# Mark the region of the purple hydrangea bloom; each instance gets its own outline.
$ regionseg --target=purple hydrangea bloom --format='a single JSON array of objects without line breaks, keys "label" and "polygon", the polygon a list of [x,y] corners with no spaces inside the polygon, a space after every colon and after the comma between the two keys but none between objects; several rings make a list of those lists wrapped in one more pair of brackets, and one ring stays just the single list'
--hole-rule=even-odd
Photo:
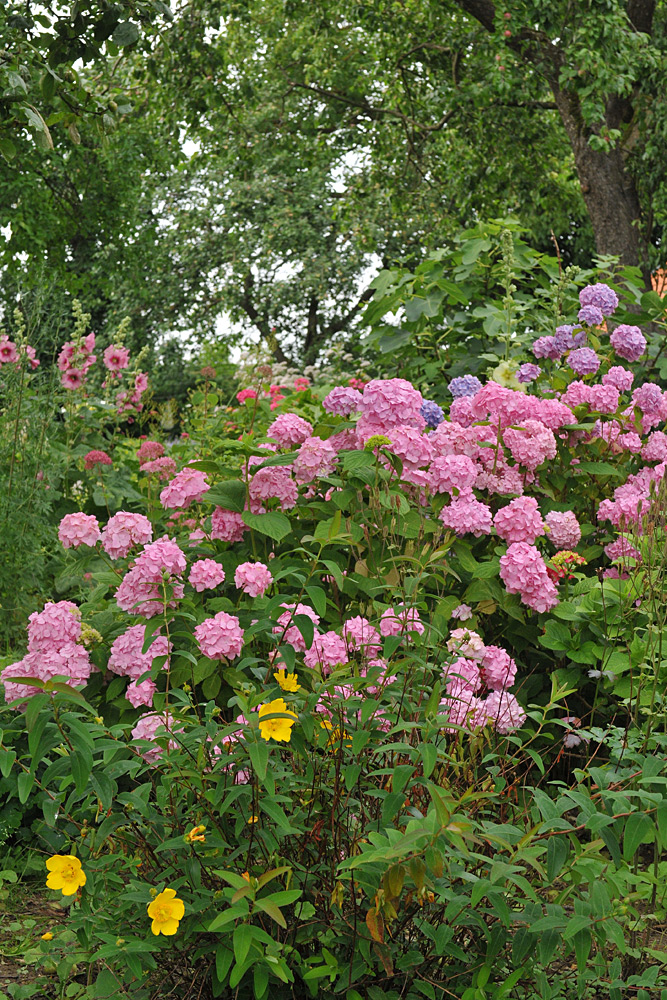
[{"label": "purple hydrangea bloom", "polygon": [[598,369],[601,362],[596,352],[589,348],[583,347],[570,352],[567,359],[568,366],[577,374],[581,375],[594,374]]},{"label": "purple hydrangea bloom", "polygon": [[612,315],[618,305],[619,301],[617,294],[607,285],[603,283],[598,283],[586,287],[581,290],[579,294],[579,300],[582,307],[589,306],[593,306],[597,308],[602,312],[603,316],[608,316]]},{"label": "purple hydrangea bloom", "polygon": [[537,358],[549,358],[553,360],[558,360],[562,352],[557,348],[554,336],[544,336],[535,340],[532,345],[532,351]]},{"label": "purple hydrangea bloom", "polygon": [[638,360],[645,350],[647,345],[646,340],[639,327],[624,324],[617,327],[613,332],[610,338],[611,344],[616,354],[620,357],[632,362]]},{"label": "purple hydrangea bloom", "polygon": [[444,412],[442,408],[432,400],[425,400],[420,408],[420,412],[425,421],[427,426],[434,429],[444,420]]},{"label": "purple hydrangea bloom", "polygon": [[517,381],[521,383],[529,383],[535,380],[541,373],[542,369],[537,365],[530,363],[524,363],[519,368],[516,374]]},{"label": "purple hydrangea bloom", "polygon": [[555,346],[562,354],[569,350],[579,347],[584,346],[586,342],[586,333],[582,330],[569,325],[564,325],[557,328],[555,332],[554,339]]},{"label": "purple hydrangea bloom", "polygon": [[591,305],[586,305],[581,308],[578,313],[578,318],[580,322],[590,326],[597,326],[604,322],[604,316],[602,312],[597,306]]},{"label": "purple hydrangea bloom", "polygon": [[475,376],[471,374],[466,375],[454,378],[449,384],[448,388],[451,395],[455,398],[459,398],[465,396],[474,396],[482,387],[481,381]]}]

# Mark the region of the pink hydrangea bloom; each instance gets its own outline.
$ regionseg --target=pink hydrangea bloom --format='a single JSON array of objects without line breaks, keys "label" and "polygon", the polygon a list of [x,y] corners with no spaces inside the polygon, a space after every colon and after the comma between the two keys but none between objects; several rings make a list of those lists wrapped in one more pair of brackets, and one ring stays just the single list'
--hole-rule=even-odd
[{"label": "pink hydrangea bloom", "polygon": [[169,662],[168,658],[172,648],[166,637],[162,635],[154,635],[153,640],[146,651],[142,652],[145,639],[145,625],[135,625],[130,627],[112,642],[107,666],[110,671],[121,676],[126,676],[136,681],[145,673],[151,670],[154,660],[159,657],[167,657],[161,669],[168,669]]},{"label": "pink hydrangea bloom", "polygon": [[58,650],[64,642],[77,643],[81,633],[80,611],[76,605],[68,601],[47,602],[41,612],[34,612],[29,616],[28,633],[28,652],[42,652],[50,650]]},{"label": "pink hydrangea bloom", "polygon": [[379,655],[381,647],[381,637],[377,629],[369,623],[367,619],[361,616],[357,616],[347,620],[343,626],[343,636],[347,644],[348,650],[352,651],[359,650],[366,658],[373,659]]},{"label": "pink hydrangea bloom", "polygon": [[282,510],[292,509],[298,500],[298,487],[288,470],[282,467],[268,467],[258,470],[250,480],[249,491],[251,500],[256,505],[260,505],[264,501],[272,499],[278,499]]},{"label": "pink hydrangea bloom", "polygon": [[316,436],[309,436],[301,445],[293,463],[293,469],[296,480],[300,483],[310,482],[320,476],[327,476],[333,471],[337,458],[337,450],[330,440],[323,440]]},{"label": "pink hydrangea bloom", "polygon": [[427,436],[411,426],[398,425],[389,429],[387,434],[391,442],[389,449],[400,458],[404,465],[409,469],[417,469],[428,465],[434,458],[433,448]]},{"label": "pink hydrangea bloom", "polygon": [[651,383],[645,383],[635,389],[632,395],[632,404],[637,407],[645,414],[659,414],[663,400],[663,393],[659,386]]},{"label": "pink hydrangea bloom", "polygon": [[141,514],[123,511],[119,511],[111,517],[103,529],[102,534],[102,546],[112,559],[122,558],[128,555],[134,545],[146,545],[152,541],[152,526],[147,517]]},{"label": "pink hydrangea bloom", "polygon": [[130,355],[129,350],[119,345],[109,345],[105,350],[103,356],[103,361],[105,366],[109,371],[116,372],[128,367]]},{"label": "pink hydrangea bloom", "polygon": [[347,416],[356,411],[360,411],[362,407],[362,395],[357,389],[344,386],[339,386],[332,389],[329,393],[322,401],[322,405],[325,410],[330,413],[341,416]]},{"label": "pink hydrangea bloom", "polygon": [[237,542],[242,540],[245,532],[249,530],[245,524],[240,513],[229,511],[217,506],[211,516],[211,538],[231,542]]},{"label": "pink hydrangea bloom", "polygon": [[621,535],[611,543],[607,544],[604,548],[605,553],[611,561],[632,559],[637,562],[641,562],[642,558],[639,551],[626,537]]},{"label": "pink hydrangea bloom", "polygon": [[454,399],[450,405],[449,416],[451,421],[465,427],[471,426],[474,422],[474,418],[471,411],[472,403],[472,397],[468,396],[462,396]]},{"label": "pink hydrangea bloom", "polygon": [[554,458],[556,454],[556,442],[553,432],[539,420],[527,419],[521,429],[511,428],[504,429],[503,440],[515,461],[526,468],[532,470],[538,468],[545,460]]},{"label": "pink hydrangea bloom", "polygon": [[[182,727],[176,730],[174,719],[167,713],[165,714],[145,714],[140,717],[131,731],[131,736],[134,741],[141,740],[146,740],[151,742],[154,746],[140,750],[141,754],[147,762],[154,764],[163,756],[163,748],[155,742],[158,731],[164,728],[167,733],[159,733],[160,736],[178,732],[182,732]],[[171,739],[167,743],[170,749],[179,746],[175,740]]]},{"label": "pink hydrangea bloom", "polygon": [[380,619],[380,632],[382,636],[393,636],[415,632],[421,635],[425,630],[417,610],[400,605],[386,609]]},{"label": "pink hydrangea bloom", "polygon": [[225,612],[220,612],[212,618],[206,619],[194,629],[194,635],[204,656],[215,660],[230,659],[240,654],[243,646],[243,639],[244,631],[240,627],[238,618]]},{"label": "pink hydrangea bloom", "polygon": [[305,419],[294,413],[280,414],[267,429],[266,435],[277,441],[280,447],[290,448],[301,444],[313,434],[313,426]]},{"label": "pink hydrangea bloom", "polygon": [[611,345],[617,355],[625,360],[632,362],[637,361],[646,350],[647,342],[639,327],[635,326],[622,324],[617,327],[612,333],[610,339]]},{"label": "pink hydrangea bloom", "polygon": [[462,727],[472,730],[485,724],[487,717],[483,707],[483,701],[473,693],[469,687],[462,685],[451,685],[450,696],[441,702],[440,713],[447,716],[449,725],[444,727],[447,732],[456,732],[455,727]]},{"label": "pink hydrangea bloom", "polygon": [[459,492],[468,491],[475,484],[479,470],[475,462],[468,455],[452,454],[436,457],[432,462],[429,469],[431,488],[438,493],[446,492],[453,494],[455,490]]},{"label": "pink hydrangea bloom", "polygon": [[505,649],[494,645],[487,645],[481,662],[482,668],[482,678],[487,687],[494,691],[502,691],[512,686],[516,676],[517,668],[515,662]]},{"label": "pink hydrangea bloom", "polygon": [[156,475],[159,480],[167,480],[174,476],[176,469],[176,463],[174,459],[168,456],[162,456],[153,460],[145,461],[140,467],[140,471],[150,475]]},{"label": "pink hydrangea bloom", "polygon": [[320,618],[312,608],[300,603],[298,604],[284,604],[280,606],[286,610],[277,618],[277,623],[272,630],[273,634],[278,635],[281,641],[290,644],[297,652],[306,652],[306,643],[298,627],[294,622],[294,618],[300,614],[310,618],[316,628],[320,624]]},{"label": "pink hydrangea bloom", "polygon": [[178,544],[165,535],[145,547],[136,560],[135,567],[141,569],[144,577],[148,581],[158,583],[162,581],[164,573],[175,576],[182,576],[186,567],[186,559]]},{"label": "pink hydrangea bloom", "polygon": [[160,494],[160,501],[165,508],[186,508],[193,502],[200,502],[203,498],[204,493],[210,489],[206,473],[196,469],[186,467],[172,479]]},{"label": "pink hydrangea bloom", "polygon": [[89,470],[97,466],[112,465],[112,459],[107,453],[101,450],[90,450],[84,457],[84,469]]},{"label": "pink hydrangea bloom", "polygon": [[246,399],[257,399],[257,393],[255,390],[248,388],[239,391],[236,395],[237,400],[240,404],[244,403]]},{"label": "pink hydrangea bloom", "polygon": [[480,635],[476,632],[470,629],[464,627],[460,627],[451,631],[446,647],[449,652],[470,659],[477,660],[481,660],[485,649],[485,645]]},{"label": "pink hydrangea bloom", "polygon": [[617,388],[621,392],[630,390],[633,384],[634,376],[632,372],[621,366],[613,366],[602,376],[602,383],[605,385],[611,385]]},{"label": "pink hydrangea bloom", "polygon": [[64,515],[59,525],[58,536],[64,548],[77,548],[82,545],[93,547],[102,538],[97,518],[93,515],[87,515],[81,512]]},{"label": "pink hydrangea bloom", "polygon": [[556,549],[575,550],[581,538],[581,529],[576,516],[573,511],[558,512],[552,511],[545,516],[545,522],[548,528],[548,537]]},{"label": "pink hydrangea bloom", "polygon": [[141,706],[152,707],[154,696],[157,690],[157,685],[149,678],[139,682],[133,679],[126,689],[125,696],[135,709]]},{"label": "pink hydrangea bloom", "polygon": [[490,508],[485,504],[476,500],[472,493],[460,495],[449,504],[442,508],[438,516],[444,527],[460,535],[471,533],[478,537],[491,531],[492,523],[492,514]]},{"label": "pink hydrangea bloom", "polygon": [[273,578],[271,573],[266,565],[260,562],[246,562],[241,564],[236,568],[234,579],[236,587],[242,590],[250,596],[255,597],[263,595],[273,582]]},{"label": "pink hydrangea bloom", "polygon": [[519,594],[523,603],[540,613],[550,610],[558,603],[558,592],[548,573],[546,565],[538,549],[527,542],[520,541],[510,544],[507,551],[500,559],[500,575],[508,592]]},{"label": "pink hydrangea bloom", "polygon": [[526,719],[526,714],[514,695],[506,691],[492,691],[483,702],[483,708],[488,720],[492,721],[496,731],[503,735],[522,726]]},{"label": "pink hydrangea bloom", "polygon": [[472,608],[466,604],[460,604],[451,612],[451,617],[458,620],[463,621],[470,619],[473,615]]},{"label": "pink hydrangea bloom", "polygon": [[377,425],[388,428],[401,424],[423,429],[425,422],[420,412],[423,401],[421,393],[413,387],[411,383],[401,378],[392,379],[375,379],[368,382],[363,388],[362,407],[363,418]]},{"label": "pink hydrangea bloom", "polygon": [[667,434],[662,431],[652,431],[646,443],[643,445],[641,453],[642,457],[645,461],[654,461],[663,462],[667,461]]},{"label": "pink hydrangea bloom", "polygon": [[444,676],[447,691],[450,692],[456,689],[460,689],[464,688],[473,692],[478,691],[481,686],[481,674],[479,665],[476,661],[460,657],[453,662],[446,665]]},{"label": "pink hydrangea bloom", "polygon": [[22,662],[25,669],[25,676],[30,676],[46,681],[59,677],[65,678],[67,682],[73,685],[84,684],[89,678],[92,667],[88,652],[82,645],[69,641],[62,641],[58,648],[51,648],[27,653]]},{"label": "pink hydrangea bloom", "polygon": [[494,525],[499,536],[509,542],[526,542],[533,543],[537,537],[544,534],[544,524],[540,515],[537,500],[532,497],[519,497],[510,501],[508,505],[500,509],[494,517]]},{"label": "pink hydrangea bloom", "polygon": [[188,579],[190,584],[196,591],[201,592],[207,589],[213,589],[220,585],[225,580],[225,572],[221,565],[213,559],[207,558],[195,561],[191,567]]},{"label": "pink hydrangea bloom", "polygon": [[597,384],[589,387],[590,391],[589,401],[591,410],[608,415],[612,415],[616,413],[619,407],[619,391],[615,386],[608,384]]},{"label": "pink hydrangea bloom", "polygon": [[327,674],[338,666],[347,664],[349,660],[347,646],[344,640],[335,631],[329,631],[321,634],[316,633],[311,648],[304,653],[304,665],[312,669],[319,666],[323,674]]},{"label": "pink hydrangea bloom", "polygon": [[160,458],[164,456],[165,450],[164,445],[159,442],[151,440],[144,440],[137,451],[137,458],[140,464]]},{"label": "pink hydrangea bloom", "polygon": [[17,699],[21,700],[19,704],[14,706],[17,710],[21,710],[25,707],[27,699],[38,692],[39,689],[30,685],[16,682],[13,678],[22,677],[27,677],[28,673],[24,664],[23,659],[5,667],[0,673],[0,681],[4,686],[5,702],[9,704]]},{"label": "pink hydrangea bloom", "polygon": [[183,585],[176,579],[183,574],[186,566],[185,556],[179,546],[165,535],[160,539],[145,547],[139,556],[133,568],[126,574],[116,592],[116,602],[121,609],[136,614],[151,617],[163,610],[165,596],[163,580],[166,575],[171,593],[167,600],[167,607],[175,607],[183,595]]}]

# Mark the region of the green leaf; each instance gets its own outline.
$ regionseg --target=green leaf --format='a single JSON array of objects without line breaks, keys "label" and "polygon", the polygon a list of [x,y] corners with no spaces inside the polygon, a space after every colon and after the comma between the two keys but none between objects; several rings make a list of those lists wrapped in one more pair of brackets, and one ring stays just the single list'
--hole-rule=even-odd
[{"label": "green leaf", "polygon": [[624,830],[623,839],[623,857],[626,862],[630,862],[634,856],[641,843],[647,843],[653,840],[655,833],[655,828],[651,819],[645,812],[632,813],[627,819]]},{"label": "green leaf", "polygon": [[35,778],[33,774],[28,772],[21,772],[18,777],[17,782],[17,786],[19,801],[23,806],[26,802],[34,783]]},{"label": "green leaf", "polygon": [[233,948],[236,961],[238,965],[242,965],[245,961],[253,939],[253,934],[251,926],[247,924],[240,924],[235,927],[233,934]]},{"label": "green leaf", "polygon": [[561,871],[566,861],[569,854],[570,846],[567,836],[563,835],[554,835],[549,838],[547,849],[547,879],[552,882],[558,875]]},{"label": "green leaf", "polygon": [[6,137],[0,137],[0,154],[2,154],[7,161],[15,157],[17,152],[17,148],[12,140]]},{"label": "green leaf", "polygon": [[269,756],[269,748],[267,743],[263,739],[259,738],[257,742],[249,742],[247,745],[248,752],[254,769],[259,779],[263,782],[266,777],[267,768]]},{"label": "green leaf", "polygon": [[315,611],[320,617],[324,617],[326,615],[327,601],[325,592],[320,586],[310,585],[305,588],[311,600]]},{"label": "green leaf", "polygon": [[418,747],[418,751],[422,759],[423,765],[423,773],[425,778],[429,778],[435,767],[437,760],[437,749],[435,745],[431,743],[421,743]]},{"label": "green leaf", "polygon": [[130,21],[126,21],[118,24],[111,37],[117,45],[124,47],[134,44],[138,39],[140,35],[139,29],[137,25]]},{"label": "green leaf", "polygon": [[264,514],[254,514],[244,510],[241,517],[247,526],[260,532],[279,542],[291,532],[291,525],[289,520],[284,514],[277,512],[271,512]]},{"label": "green leaf", "polygon": [[286,929],[287,925],[284,917],[279,907],[269,899],[260,898],[255,900],[255,908],[260,909],[266,913],[277,923],[282,927]]},{"label": "green leaf", "polygon": [[238,513],[243,512],[246,502],[246,487],[244,483],[238,480],[229,480],[210,489],[205,495],[205,500],[216,505],[221,507],[226,510]]}]

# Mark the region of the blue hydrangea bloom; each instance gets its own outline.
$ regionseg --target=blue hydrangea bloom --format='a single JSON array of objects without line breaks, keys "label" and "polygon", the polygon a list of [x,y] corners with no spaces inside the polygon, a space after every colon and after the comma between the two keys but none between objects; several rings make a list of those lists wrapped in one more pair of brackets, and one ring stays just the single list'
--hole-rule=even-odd
[{"label": "blue hydrangea bloom", "polygon": [[420,412],[425,421],[427,426],[434,429],[444,420],[444,412],[442,408],[432,400],[425,400],[420,408]]},{"label": "blue hydrangea bloom", "polygon": [[451,395],[455,398],[459,398],[465,396],[474,396],[482,387],[481,381],[475,376],[471,374],[466,375],[454,378],[449,384],[448,388]]}]

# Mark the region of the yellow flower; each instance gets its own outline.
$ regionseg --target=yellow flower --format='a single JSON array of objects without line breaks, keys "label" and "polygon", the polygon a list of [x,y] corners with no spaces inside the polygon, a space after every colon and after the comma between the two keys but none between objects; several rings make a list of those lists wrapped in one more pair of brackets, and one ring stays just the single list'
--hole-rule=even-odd
[{"label": "yellow flower", "polygon": [[167,887],[153,899],[147,906],[147,912],[152,921],[151,926],[152,933],[157,936],[161,933],[167,936],[175,935],[179,922],[183,918],[185,911],[184,903],[176,895],[176,890]]},{"label": "yellow flower", "polygon": [[[291,728],[297,720],[297,716],[288,710],[286,702],[281,697],[259,707],[259,726],[261,737],[267,741],[271,739],[282,742],[289,742],[291,735]],[[283,713],[290,718],[274,718],[262,722],[262,716]]]},{"label": "yellow flower", "polygon": [[349,734],[345,731],[341,731],[340,727],[335,727],[330,720],[325,719],[320,722],[320,727],[327,732],[327,748],[332,749],[338,745],[342,740],[345,746],[350,747],[351,745]]},{"label": "yellow flower", "polygon": [[199,825],[192,828],[185,836],[186,842],[191,843],[198,842],[205,843],[205,837],[204,833],[206,829],[206,825]]},{"label": "yellow flower", "polygon": [[256,823],[259,819],[260,818],[256,815],[251,815],[248,820],[248,824],[252,824]]},{"label": "yellow flower", "polygon": [[49,872],[46,883],[47,888],[61,891],[64,896],[77,894],[78,888],[86,884],[86,875],[82,869],[81,862],[77,857],[70,855],[56,855],[46,860],[46,866]]},{"label": "yellow flower", "polygon": [[295,692],[299,690],[301,686],[298,682],[296,673],[286,673],[284,669],[280,669],[276,672],[272,674],[282,690],[289,692]]},{"label": "yellow flower", "polygon": [[49,941],[53,939],[54,935],[50,932],[48,931],[41,935],[41,939],[45,941]]}]

